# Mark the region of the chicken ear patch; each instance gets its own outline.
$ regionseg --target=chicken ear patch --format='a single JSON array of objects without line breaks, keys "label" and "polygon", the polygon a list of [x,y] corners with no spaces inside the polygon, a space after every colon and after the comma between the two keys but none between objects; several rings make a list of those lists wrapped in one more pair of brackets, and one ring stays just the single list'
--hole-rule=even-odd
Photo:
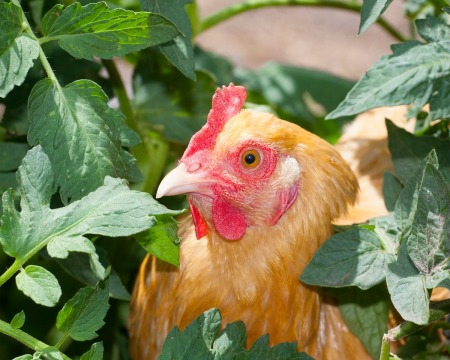
[{"label": "chicken ear patch", "polygon": [[214,225],[216,230],[221,236],[227,240],[238,240],[244,236],[248,225],[245,217],[242,211],[227,202],[220,197],[214,199],[212,208],[213,220]]},{"label": "chicken ear patch", "polygon": [[289,208],[295,201],[297,197],[298,193],[298,186],[297,182],[288,189],[283,190],[277,193],[278,203],[275,207],[275,211],[272,217],[269,222],[269,225],[275,225],[281,217]]}]

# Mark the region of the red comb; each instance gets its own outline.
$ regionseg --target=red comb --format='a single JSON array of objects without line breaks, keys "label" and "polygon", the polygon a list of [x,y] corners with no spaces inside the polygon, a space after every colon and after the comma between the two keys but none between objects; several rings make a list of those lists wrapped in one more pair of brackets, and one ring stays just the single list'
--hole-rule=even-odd
[{"label": "red comb", "polygon": [[235,86],[232,82],[230,85],[217,89],[212,99],[212,107],[208,115],[206,124],[195,134],[193,136],[183,156],[189,156],[198,151],[211,148],[214,146],[217,136],[229,119],[240,112],[245,101],[247,95],[244,87],[240,86]]}]

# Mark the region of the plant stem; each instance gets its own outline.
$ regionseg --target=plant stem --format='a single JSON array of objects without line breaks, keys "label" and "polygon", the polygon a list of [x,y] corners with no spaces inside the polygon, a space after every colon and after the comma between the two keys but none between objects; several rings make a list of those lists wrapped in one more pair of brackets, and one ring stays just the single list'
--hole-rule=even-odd
[{"label": "plant stem", "polygon": [[[8,323],[4,321],[0,320],[0,332],[8,336],[13,338],[18,341],[35,351],[42,351],[51,346],[42,342],[25,332],[19,329],[14,328]],[[61,352],[63,359],[70,360],[70,358]]]},{"label": "plant stem", "polygon": [[19,271],[22,265],[16,258],[14,262],[0,277],[0,286],[1,286],[8,280],[18,271]]},{"label": "plant stem", "polygon": [[125,87],[119,72],[115,63],[113,60],[109,60],[103,59],[102,63],[107,71],[108,73],[113,90],[118,99],[120,108],[122,112],[126,118],[126,124],[135,131],[139,134],[139,129],[134,117],[131,105],[128,96],[126,92]]},{"label": "plant stem", "polygon": [[388,336],[383,336],[381,347],[381,350],[379,359],[382,360],[389,360],[390,350],[390,340],[386,337]]},{"label": "plant stem", "polygon": [[22,9],[23,17],[24,21],[23,25],[24,27],[24,31],[29,35],[37,42],[39,43],[39,57],[43,67],[49,78],[56,84],[57,84],[58,88],[60,87],[59,83],[57,80],[56,76],[53,71],[49,62],[44,53],[39,40],[34,33],[31,28]]},{"label": "plant stem", "polygon": [[[236,3],[204,18],[199,25],[198,33],[205,31],[218,24],[232,17],[244,12],[260,8],[279,6],[310,6],[335,8],[347,10],[360,13],[361,9],[361,5],[352,2],[348,2],[324,0],[247,0],[240,3]],[[382,28],[397,40],[401,42],[405,41],[404,36],[400,33],[388,22],[380,17],[377,22]]]}]

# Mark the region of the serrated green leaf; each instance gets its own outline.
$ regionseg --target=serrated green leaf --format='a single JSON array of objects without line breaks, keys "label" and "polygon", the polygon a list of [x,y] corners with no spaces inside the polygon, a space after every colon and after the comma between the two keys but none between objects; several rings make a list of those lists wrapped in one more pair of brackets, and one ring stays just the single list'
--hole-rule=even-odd
[{"label": "serrated green leaf", "polygon": [[[436,119],[450,116],[450,108],[448,104],[450,100],[450,84],[448,80],[450,73],[450,39],[446,37],[441,38],[442,28],[447,26],[440,20],[434,19],[426,23],[427,29],[424,35],[431,41],[427,44],[423,44],[417,41],[411,41],[392,46],[392,55],[382,57],[363,77],[348,94],[344,101],[332,112],[326,117],[330,119],[359,113],[376,107],[409,104],[414,104],[417,109],[430,102],[430,119]],[[418,31],[423,27],[423,23],[417,22]]]},{"label": "serrated green leaf", "polygon": [[178,26],[182,34],[179,35],[174,39],[160,46],[160,50],[166,57],[182,74],[195,81],[196,77],[194,59],[194,53],[191,40],[192,32],[190,20],[185,10],[186,4],[192,3],[192,0],[140,0],[143,10],[153,12],[164,16]]},{"label": "serrated green leaf", "polygon": [[249,350],[245,350],[246,336],[245,325],[241,322],[236,322],[229,324],[218,334],[221,324],[221,316],[219,310],[215,309],[211,309],[202,314],[182,331],[175,327],[169,334],[164,343],[161,355],[157,358],[160,360],[187,360],[196,359],[209,360],[231,359],[254,360],[274,360],[278,359],[289,360],[311,360],[313,359],[304,353],[298,353],[296,343],[283,343],[273,347],[269,347],[268,335],[260,337]]},{"label": "serrated green leaf", "polygon": [[356,228],[348,231],[339,233],[333,236],[324,243],[315,254],[301,275],[300,280],[305,283],[313,285],[332,287],[340,287],[353,285],[363,289],[367,289],[383,281],[385,277],[385,269],[387,264],[394,260],[394,255],[387,252],[383,247],[379,238],[374,232],[361,228]]},{"label": "serrated green leaf", "polygon": [[58,302],[61,296],[62,292],[61,288],[55,276],[47,270],[39,266],[33,265],[29,265],[16,276],[16,284],[19,290],[20,290],[38,304],[49,307],[55,306]]},{"label": "serrated green leaf", "polygon": [[23,83],[28,72],[32,68],[34,61],[39,55],[39,45],[36,40],[32,39],[27,35],[22,35],[16,39],[11,47],[6,51],[0,54],[0,97],[5,97],[15,86],[19,86]]},{"label": "serrated green leaf", "polygon": [[162,260],[179,267],[179,239],[177,233],[178,229],[177,222],[169,215],[163,215],[159,216],[154,216],[155,224],[147,231],[134,236],[139,243],[146,251]]},{"label": "serrated green leaf", "polygon": [[92,242],[88,239],[84,237],[80,236],[74,237],[60,238],[58,237],[53,239],[48,243],[47,247],[47,251],[50,256],[56,258],[62,259],[67,258],[70,252],[80,252],[85,253],[89,256],[90,262],[90,267],[98,279],[103,279],[105,275],[105,269],[100,262],[95,247]]},{"label": "serrated green leaf", "polygon": [[7,254],[20,260],[36,253],[50,242],[66,241],[90,234],[109,236],[113,237],[126,236],[141,232],[151,227],[154,221],[150,215],[175,214],[179,212],[169,210],[158,203],[148,194],[129,190],[124,180],[106,177],[102,186],[82,199],[62,208],[50,209],[49,205],[51,197],[54,191],[53,171],[49,159],[39,146],[29,151],[18,171],[18,180],[21,191],[21,212],[16,211],[12,191],[7,191],[3,197],[3,209],[2,224],[0,230],[0,242]]},{"label": "serrated green leaf", "polygon": [[378,20],[378,19],[384,12],[390,4],[391,4],[392,0],[363,0],[363,3],[361,11],[361,19],[358,33],[361,34],[365,31],[374,23]]},{"label": "serrated green leaf", "polygon": [[56,5],[44,16],[41,26],[42,31],[45,36],[44,40],[58,40],[59,45],[73,56],[90,60],[94,57],[109,59],[115,56],[120,56],[168,41],[179,35],[178,29],[169,21],[160,15],[143,12],[135,12],[119,8],[110,10],[104,2],[82,5],[78,3],[74,3],[64,9],[61,5]]},{"label": "serrated green leaf", "polygon": [[383,177],[383,188],[382,188],[385,205],[388,211],[393,211],[398,198],[403,188],[403,187],[399,180],[392,173],[386,172]]},{"label": "serrated green leaf", "polygon": [[88,352],[84,353],[80,358],[80,360],[102,360],[104,351],[103,344],[102,342],[98,342],[93,344]]},{"label": "serrated green leaf", "polygon": [[106,103],[108,99],[100,87],[92,81],[84,80],[76,81],[62,88],[49,79],[43,79],[35,85],[29,99],[29,114],[31,122],[28,137],[30,144],[35,145],[40,144],[50,159],[56,175],[56,184],[59,188],[64,202],[79,199],[100,186],[106,175],[125,178],[131,181],[140,180],[135,175],[138,171],[133,157],[121,146],[133,146],[138,138],[129,136],[130,131],[124,124],[124,116],[119,112],[108,107]]},{"label": "serrated green leaf", "polygon": [[387,332],[387,326],[389,315],[389,310],[390,304],[388,300],[388,295],[384,284],[380,284],[368,290],[361,290],[355,287],[348,287],[340,289],[336,292],[338,300],[340,312],[349,330],[359,338],[361,342],[373,359],[378,359],[381,347],[381,342],[383,334]]},{"label": "serrated green leaf", "polygon": [[39,45],[37,41],[29,36],[23,33],[24,27],[23,13],[21,8],[11,3],[0,3],[0,29],[2,29],[0,36],[0,97],[5,97],[14,87],[22,84],[28,72],[33,65],[34,61],[39,55]]},{"label": "serrated green leaf", "polygon": [[15,315],[11,321],[10,325],[15,329],[19,329],[24,325],[25,321],[25,313],[23,310]]},{"label": "serrated green leaf", "polygon": [[434,149],[437,155],[439,162],[439,168],[448,183],[450,183],[450,158],[448,155],[450,152],[450,141],[428,136],[424,136],[418,137],[394,125],[391,121],[387,121],[386,124],[388,131],[388,144],[392,159],[396,175],[404,185],[412,175],[414,175],[419,167],[421,167],[423,159]]},{"label": "serrated green leaf", "polygon": [[[427,164],[424,170],[424,176],[418,194],[417,209],[414,215],[414,219],[412,223],[411,233],[407,241],[407,249],[409,256],[416,267],[425,277],[427,282],[427,288],[432,288],[437,286],[436,279],[432,277],[445,270],[448,270],[450,254],[450,193],[444,180],[438,170],[432,164]],[[434,280],[430,283],[428,283],[430,279]]]},{"label": "serrated green leaf", "polygon": [[58,330],[78,341],[83,341],[90,340],[98,336],[97,332],[104,324],[103,320],[109,308],[108,302],[109,298],[108,293],[109,279],[100,281],[96,288],[85,287],[79,290],[72,299],[67,302],[58,314],[56,324]]},{"label": "serrated green leaf", "polygon": [[161,71],[161,67],[165,67],[163,59],[152,52],[151,56],[142,57],[135,71],[133,81],[134,96],[133,101],[136,118],[151,128],[162,131],[166,138],[178,143],[187,144],[194,133],[203,126],[211,105],[211,95],[216,88],[212,79],[205,73],[198,72],[196,83],[172,71],[166,72]]},{"label": "serrated green leaf", "polygon": [[425,285],[425,277],[417,270],[407,253],[406,246],[406,242],[403,242],[399,251],[397,261],[392,263],[388,264],[386,274],[386,280],[391,299],[393,304],[403,319],[413,322],[420,325],[424,325],[428,323],[429,315],[429,294]]}]

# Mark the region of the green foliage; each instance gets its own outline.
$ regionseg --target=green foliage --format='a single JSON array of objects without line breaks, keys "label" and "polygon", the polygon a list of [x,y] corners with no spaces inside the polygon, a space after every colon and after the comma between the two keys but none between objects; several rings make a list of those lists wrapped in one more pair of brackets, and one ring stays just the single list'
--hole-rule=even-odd
[{"label": "green foliage", "polygon": [[[245,1],[200,20],[195,3],[188,0],[61,1],[61,5],[49,0],[0,1],[0,101],[5,107],[0,124],[0,188],[1,192],[0,263],[5,270],[0,276],[0,354],[7,359],[71,359],[91,360],[127,358],[124,336],[126,305],[140,260],[146,252],[179,266],[179,242],[175,217],[184,211],[169,210],[143,191],[154,193],[159,179],[181,155],[191,136],[204,124],[215,87],[234,82],[245,86],[249,94],[246,106],[273,112],[277,116],[296,123],[333,143],[338,140],[343,126],[354,114],[380,106],[412,104],[410,115],[417,118],[415,135],[387,123],[394,172],[384,175],[383,194],[389,215],[353,226],[337,228],[338,232],[321,247],[300,277],[306,283],[334,288],[325,290],[337,298],[343,318],[374,359],[386,353],[381,346],[391,302],[405,322],[387,332],[386,338],[393,342],[405,336],[411,337],[398,355],[404,358],[440,358],[449,351],[432,330],[448,326],[438,322],[426,333],[411,335],[450,312],[449,302],[430,302],[430,293],[435,286],[450,288],[449,247],[450,164],[449,43],[448,9],[444,0],[405,0],[405,13],[423,40],[407,39],[382,17],[392,0],[364,0],[362,6],[343,0],[328,2],[317,1],[317,5],[361,11],[360,34],[376,23],[400,41],[356,83],[323,72],[272,63],[255,70],[235,69],[229,60],[194,46],[195,35],[234,15],[263,6],[292,4],[303,5],[302,1]],[[222,331],[220,311],[212,308],[182,331],[174,327],[165,343],[160,359],[232,359],[310,359],[289,342],[269,348],[267,335],[262,337],[250,349],[245,349],[246,333],[243,322],[228,323]],[[121,57],[133,65],[133,99],[129,100],[113,58]],[[116,95],[121,111],[111,107],[110,96]],[[170,205],[181,209],[186,204],[175,199]],[[339,119],[325,122],[325,117]],[[106,78],[99,73],[106,69]]]},{"label": "green foliage", "polygon": [[104,324],[103,320],[107,312],[109,307],[108,303],[109,295],[108,287],[109,283],[108,279],[102,281],[94,288],[86,287],[79,290],[72,299],[67,302],[58,314],[56,322],[56,327],[64,334],[78,341],[90,340],[98,336],[97,332]]},{"label": "green foliage", "polygon": [[374,24],[377,19],[382,15],[387,8],[392,2],[392,0],[372,1],[374,0],[364,0],[363,5],[361,11],[361,18],[359,30],[359,34],[360,34],[367,30],[370,26]]},{"label": "green foliage", "polygon": [[392,46],[392,55],[382,57],[365,75],[348,94],[345,100],[332,112],[326,117],[330,119],[359,113],[376,107],[409,104],[413,103],[418,110],[429,102],[430,108],[430,116],[432,120],[450,117],[450,111],[447,105],[450,97],[448,78],[450,71],[450,41],[448,40],[449,26],[435,18],[429,18],[425,20],[417,20],[415,24],[418,32],[428,43],[424,44],[418,41],[410,41]]},{"label": "green foliage", "polygon": [[235,322],[226,325],[224,329],[220,331],[222,319],[218,309],[211,309],[201,315],[182,331],[175,327],[169,334],[163,346],[163,350],[159,358],[160,360],[203,359],[241,359],[256,360],[285,359],[306,360],[313,359],[304,353],[298,353],[296,347],[296,343],[283,343],[271,348],[268,343],[268,336],[266,335],[257,340],[249,350],[245,350],[246,334],[245,325],[241,322]]},{"label": "green foliage", "polygon": [[143,10],[159,14],[165,17],[177,25],[181,32],[176,38],[161,45],[160,46],[160,50],[175,67],[183,74],[187,77],[193,80],[196,80],[193,46],[191,41],[192,31],[189,17],[184,8],[185,5],[192,2],[192,0],[140,0]]},{"label": "green foliage", "polygon": [[0,97],[5,97],[14,87],[23,83],[28,72],[33,65],[34,60],[39,56],[39,46],[36,40],[24,33],[24,29],[22,25],[24,18],[23,13],[19,7],[12,3],[0,3],[0,27],[2,31],[0,38]]},{"label": "green foliage", "polygon": [[41,29],[44,35],[43,42],[56,40],[62,48],[76,58],[84,58],[90,60],[95,56],[106,59],[116,56],[120,56],[158,44],[164,43],[179,35],[177,28],[168,20],[156,14],[141,12],[137,13],[118,8],[111,11],[104,2],[82,6],[78,3],[74,3],[66,8],[61,5],[56,5],[42,18]]}]

